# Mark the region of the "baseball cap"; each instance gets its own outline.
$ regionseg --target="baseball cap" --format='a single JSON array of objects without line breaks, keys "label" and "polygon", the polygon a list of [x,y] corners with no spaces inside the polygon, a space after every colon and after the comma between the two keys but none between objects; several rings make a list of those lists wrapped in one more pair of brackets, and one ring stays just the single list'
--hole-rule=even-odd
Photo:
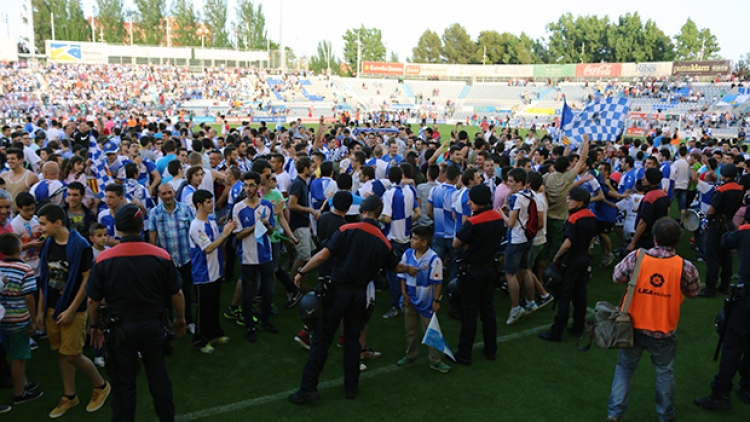
[{"label": "baseball cap", "polygon": [[117,230],[126,233],[133,233],[140,232],[143,228],[143,224],[144,218],[142,210],[137,206],[133,204],[125,204],[119,208],[115,215],[115,225]]},{"label": "baseball cap", "polygon": [[117,145],[114,142],[110,141],[106,141],[103,146],[103,150],[105,154],[116,154],[118,149]]}]

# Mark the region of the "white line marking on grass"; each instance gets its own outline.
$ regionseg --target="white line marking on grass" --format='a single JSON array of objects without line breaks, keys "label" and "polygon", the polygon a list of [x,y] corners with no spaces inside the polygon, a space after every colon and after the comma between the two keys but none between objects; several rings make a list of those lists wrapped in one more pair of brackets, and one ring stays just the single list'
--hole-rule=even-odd
[{"label": "white line marking on grass", "polygon": [[[176,422],[185,422],[197,420],[235,411],[276,401],[286,399],[288,395],[294,393],[297,389],[293,389],[282,392],[244,400],[229,404],[175,416]],[[550,324],[549,324],[502,336],[497,337],[497,342],[502,343],[535,334],[549,328]],[[361,373],[360,379],[366,379],[393,372],[410,367],[408,366],[400,367],[394,364],[390,364],[383,367]],[[318,389],[323,389],[340,386],[344,384],[344,377],[319,383]],[[473,345],[473,349],[483,348],[484,342],[478,342]],[[422,357],[418,362],[427,359]]]}]

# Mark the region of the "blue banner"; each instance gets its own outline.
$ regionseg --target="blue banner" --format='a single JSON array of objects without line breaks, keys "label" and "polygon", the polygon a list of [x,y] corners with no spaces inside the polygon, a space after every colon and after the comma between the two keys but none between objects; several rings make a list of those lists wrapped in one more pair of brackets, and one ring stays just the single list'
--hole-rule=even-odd
[{"label": "blue banner", "polygon": [[215,117],[211,116],[193,116],[191,120],[195,123],[215,123]]},{"label": "blue banner", "polygon": [[274,116],[253,116],[252,118],[252,122],[255,123],[259,123],[263,122],[268,123],[286,123],[288,119],[284,116],[272,117]]}]

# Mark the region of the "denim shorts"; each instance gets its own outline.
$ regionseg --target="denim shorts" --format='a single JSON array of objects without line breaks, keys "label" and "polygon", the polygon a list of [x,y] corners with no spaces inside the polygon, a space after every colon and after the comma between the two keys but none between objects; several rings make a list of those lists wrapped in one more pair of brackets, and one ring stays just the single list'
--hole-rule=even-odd
[{"label": "denim shorts", "polygon": [[519,269],[529,269],[529,264],[530,242],[524,242],[526,243],[515,244],[509,243],[506,245],[504,262],[504,273],[509,274],[516,274]]},{"label": "denim shorts", "polygon": [[676,199],[678,207],[679,210],[683,210],[687,209],[688,204],[687,203],[687,190],[681,189],[675,189],[674,191],[674,195]]}]

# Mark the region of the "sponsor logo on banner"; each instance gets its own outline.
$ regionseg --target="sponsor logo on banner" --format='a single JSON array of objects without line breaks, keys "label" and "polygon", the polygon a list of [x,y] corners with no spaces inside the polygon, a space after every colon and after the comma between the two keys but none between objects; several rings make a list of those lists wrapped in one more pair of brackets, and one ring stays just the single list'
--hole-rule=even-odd
[{"label": "sponsor logo on banner", "polygon": [[363,62],[362,67],[362,73],[367,74],[394,75],[403,75],[404,71],[404,64],[400,63],[372,62]]},{"label": "sponsor logo on banner", "polygon": [[731,70],[731,66],[730,61],[687,61],[685,62],[675,62],[673,68],[673,75],[691,75],[704,76],[724,74],[729,74]]},{"label": "sponsor logo on banner", "polygon": [[645,136],[646,134],[646,129],[638,127],[633,126],[628,128],[627,127],[626,134],[634,136]]},{"label": "sponsor logo on banner", "polygon": [[252,116],[227,116],[223,120],[227,123],[240,123],[244,121],[248,122],[252,121]]},{"label": "sponsor logo on banner", "polygon": [[253,116],[252,118],[252,122],[255,123],[259,123],[263,122],[268,123],[286,123],[288,118],[284,117],[262,116]]},{"label": "sponsor logo on banner", "polygon": [[575,76],[580,77],[616,77],[621,75],[622,64],[618,63],[598,63],[596,64],[577,64],[576,69]]}]

